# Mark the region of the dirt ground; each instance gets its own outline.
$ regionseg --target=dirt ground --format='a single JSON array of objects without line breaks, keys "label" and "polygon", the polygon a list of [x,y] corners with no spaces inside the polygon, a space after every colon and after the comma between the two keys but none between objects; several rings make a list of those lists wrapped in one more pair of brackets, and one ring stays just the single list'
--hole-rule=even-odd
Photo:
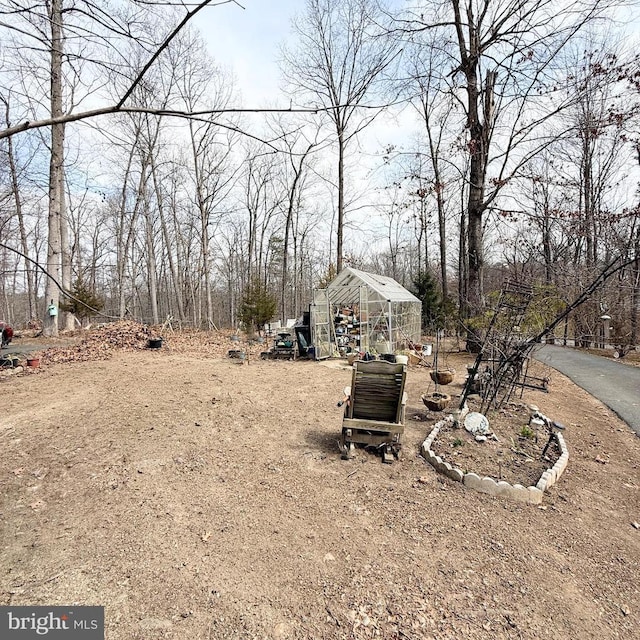
[{"label": "dirt ground", "polygon": [[[340,392],[350,381],[350,370],[343,362],[267,361],[252,358],[242,366],[221,355],[238,344],[205,335],[199,339],[167,336],[161,349],[120,349],[96,359],[56,363],[43,355],[41,368],[0,380],[4,411],[0,424],[1,535],[0,604],[104,604],[107,639],[360,639],[634,638],[640,625],[640,517],[640,440],[615,415],[559,374],[552,372],[549,393],[526,391],[523,398],[567,426],[565,436],[571,455],[567,470],[539,507],[488,497],[439,476],[419,455],[420,445],[439,415],[427,412],[419,396],[431,389],[428,368],[411,366],[408,375],[407,427],[401,459],[391,465],[360,449],[355,460],[342,461],[337,445],[341,425]],[[448,392],[460,393],[465,357],[451,354],[458,375]]]}]

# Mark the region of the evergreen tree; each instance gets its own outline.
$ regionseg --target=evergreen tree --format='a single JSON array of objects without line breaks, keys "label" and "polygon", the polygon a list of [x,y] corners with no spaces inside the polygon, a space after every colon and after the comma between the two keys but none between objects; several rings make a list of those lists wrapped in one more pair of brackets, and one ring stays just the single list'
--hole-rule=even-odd
[{"label": "evergreen tree", "polygon": [[444,314],[443,304],[439,294],[437,282],[429,271],[422,271],[413,279],[413,292],[422,303],[422,328],[424,331],[435,330],[444,320],[443,316]]},{"label": "evergreen tree", "polygon": [[242,300],[238,314],[238,318],[247,328],[248,332],[258,331],[266,323],[272,320],[277,310],[277,301],[276,297],[257,277],[249,285],[246,289]]},{"label": "evergreen tree", "polygon": [[92,291],[84,283],[82,277],[79,276],[76,280],[71,291],[73,297],[64,302],[61,302],[59,306],[62,311],[73,313],[83,324],[85,319],[98,315],[104,306],[103,300]]}]

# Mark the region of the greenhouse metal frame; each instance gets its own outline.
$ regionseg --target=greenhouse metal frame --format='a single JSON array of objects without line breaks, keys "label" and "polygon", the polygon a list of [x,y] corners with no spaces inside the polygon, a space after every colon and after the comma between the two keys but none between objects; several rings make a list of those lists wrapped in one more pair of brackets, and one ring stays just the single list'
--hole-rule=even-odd
[{"label": "greenhouse metal frame", "polygon": [[370,273],[347,267],[324,289],[315,289],[311,308],[311,336],[315,349],[316,358],[320,359],[334,356],[344,356],[353,351],[366,352],[374,354],[393,354],[409,347],[411,343],[420,342],[422,302],[392,278]]}]

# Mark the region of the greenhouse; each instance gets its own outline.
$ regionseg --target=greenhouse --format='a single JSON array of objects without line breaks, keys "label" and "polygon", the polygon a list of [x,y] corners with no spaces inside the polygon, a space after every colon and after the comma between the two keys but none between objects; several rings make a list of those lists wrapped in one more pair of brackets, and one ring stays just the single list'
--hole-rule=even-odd
[{"label": "greenhouse", "polygon": [[407,348],[411,343],[420,341],[421,325],[421,301],[393,279],[347,267],[324,289],[315,289],[310,311],[311,337],[315,350],[316,358],[342,357],[354,352],[368,352],[372,354],[393,354]]}]

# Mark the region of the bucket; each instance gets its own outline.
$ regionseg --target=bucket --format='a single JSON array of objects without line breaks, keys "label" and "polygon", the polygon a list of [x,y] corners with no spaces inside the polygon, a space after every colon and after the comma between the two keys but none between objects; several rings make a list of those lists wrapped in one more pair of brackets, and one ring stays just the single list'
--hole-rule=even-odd
[{"label": "bucket", "polygon": [[430,344],[425,344],[424,346],[423,344],[422,351],[423,355],[428,356],[430,356],[432,353],[432,345]]},{"label": "bucket", "polygon": [[29,367],[34,368],[38,368],[40,363],[40,362],[39,358],[28,358],[26,362],[28,368]]},{"label": "bucket", "polygon": [[148,348],[153,349],[158,349],[162,347],[163,339],[161,338],[157,338],[159,339],[149,339],[147,344]]},{"label": "bucket", "polygon": [[399,364],[404,364],[404,365],[408,364],[409,359],[407,355],[399,354],[395,356],[395,362]]}]

